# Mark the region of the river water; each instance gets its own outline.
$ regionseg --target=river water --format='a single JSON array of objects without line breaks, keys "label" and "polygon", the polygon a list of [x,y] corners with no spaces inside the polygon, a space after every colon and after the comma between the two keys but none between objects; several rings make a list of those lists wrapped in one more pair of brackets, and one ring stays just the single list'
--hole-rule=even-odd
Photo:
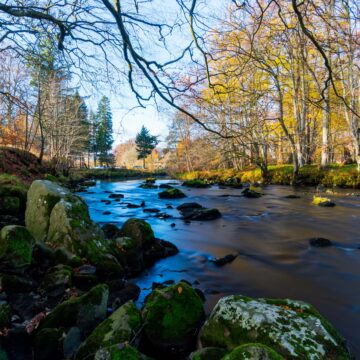
[{"label": "river water", "polygon": [[[131,216],[146,219],[152,226],[157,237],[170,241],[177,245],[180,251],[178,255],[160,261],[133,280],[142,290],[139,301],[140,305],[150,290],[153,282],[187,279],[206,294],[206,308],[209,312],[221,296],[232,294],[241,294],[254,297],[291,298],[310,302],[327,318],[331,321],[348,341],[354,354],[360,359],[360,196],[351,190],[345,190],[339,195],[331,196],[338,206],[331,208],[323,208],[311,205],[313,189],[294,189],[287,186],[268,186],[263,189],[264,196],[258,199],[241,198],[241,189],[222,189],[216,186],[206,189],[192,189],[181,187],[188,197],[177,200],[160,200],[157,194],[160,190],[139,188],[141,179],[115,182],[100,181],[86,192],[80,194],[88,204],[92,219],[99,224],[110,222],[120,226]],[[224,216],[217,220],[206,222],[193,222],[185,224],[175,207],[184,202],[197,202],[206,207],[217,207]],[[157,218],[152,214],[144,212],[142,208],[133,209],[127,208],[126,202],[138,204],[145,200],[146,207],[159,209],[174,217],[166,220]],[[222,267],[218,267],[208,260],[215,257],[220,257],[230,254],[240,254],[233,262]],[[335,246],[324,248],[311,247],[308,240],[313,237],[323,237],[332,240]],[[100,200],[109,198],[109,191],[126,195],[121,202],[112,201],[108,206]],[[289,199],[284,196],[296,193],[301,199]],[[169,180],[158,180],[158,184],[169,182]],[[170,203],[175,209],[166,209]],[[104,215],[105,210],[111,213]]]}]

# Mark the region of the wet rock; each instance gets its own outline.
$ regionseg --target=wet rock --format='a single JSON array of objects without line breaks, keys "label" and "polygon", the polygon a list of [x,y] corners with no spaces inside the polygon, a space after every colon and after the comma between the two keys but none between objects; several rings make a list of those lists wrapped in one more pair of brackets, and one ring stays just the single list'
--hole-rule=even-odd
[{"label": "wet rock", "polygon": [[291,195],[287,195],[283,198],[292,199],[297,199],[302,198],[300,196],[293,194],[289,194]]},{"label": "wet rock", "polygon": [[138,187],[145,189],[157,189],[158,187],[158,186],[151,183],[146,183],[142,184]]},{"label": "wet rock", "polygon": [[209,261],[214,263],[215,265],[220,266],[224,266],[226,264],[230,263],[234,260],[235,260],[238,255],[236,254],[229,254],[221,258],[217,258],[211,259]]},{"label": "wet rock", "polygon": [[174,217],[169,214],[160,212],[161,213],[156,213],[155,217],[157,217],[157,218],[165,220]]},{"label": "wet rock", "polygon": [[102,229],[105,235],[108,239],[113,239],[121,235],[121,231],[120,230],[116,225],[109,223],[108,223],[104,225],[103,224]]},{"label": "wet rock", "polygon": [[144,183],[149,184],[155,184],[156,180],[155,178],[150,178],[152,177],[145,179]]},{"label": "wet rock", "polygon": [[188,209],[181,212],[183,217],[183,219],[187,220],[202,221],[208,221],[217,219],[221,217],[222,215],[218,209],[211,209],[203,208],[201,209]]},{"label": "wet rock", "polygon": [[176,353],[186,352],[193,346],[197,331],[204,318],[204,312],[202,300],[193,288],[184,282],[179,283],[162,289],[155,289],[147,298],[142,311],[144,323],[144,334],[153,352],[163,351],[167,353],[177,352]]},{"label": "wet rock", "polygon": [[58,328],[62,327],[66,328],[70,328],[74,326],[79,327],[82,332],[86,333],[90,331],[98,324],[106,318],[107,306],[109,291],[106,285],[101,284],[93,288],[87,293],[79,297],[65,301],[54,308],[52,311],[40,324],[40,329],[49,328]]},{"label": "wet rock", "polygon": [[175,223],[171,223],[170,225],[172,228],[176,227],[176,224]]},{"label": "wet rock", "polygon": [[124,195],[123,194],[119,194],[113,193],[109,195],[109,198],[112,199],[120,199],[124,198]]},{"label": "wet rock", "polygon": [[179,251],[175,245],[170,242],[161,239],[157,239],[152,242],[147,244],[143,249],[143,257],[145,266],[148,267],[154,264],[156,261],[167,257],[176,255]]},{"label": "wet rock", "polygon": [[332,243],[329,239],[318,237],[320,238],[311,238],[309,241],[310,245],[314,247],[328,247],[332,245]]},{"label": "wet rock", "polygon": [[259,198],[263,195],[261,193],[256,191],[249,188],[247,188],[242,191],[243,196],[247,197],[248,198]]},{"label": "wet rock", "polygon": [[69,195],[69,190],[66,189],[53,182],[45,180],[35,180],[30,187],[28,192],[25,219],[27,229],[31,232],[36,241],[44,241],[47,235],[50,222],[50,216],[54,207],[64,196]]},{"label": "wet rock", "polygon": [[140,205],[130,203],[127,203],[127,208],[139,208],[142,206]]},{"label": "wet rock", "polygon": [[154,233],[150,225],[145,221],[140,219],[132,218],[126,221],[123,226],[121,230],[124,236],[132,238],[135,242],[141,246],[145,245],[147,242],[151,242],[154,238]]},{"label": "wet rock", "polygon": [[195,202],[186,202],[188,203],[184,203],[178,206],[177,205],[177,210],[181,211],[181,212],[186,210],[201,209],[203,208],[203,206]]},{"label": "wet rock", "polygon": [[251,344],[247,344],[239,346],[236,348],[229,354],[223,357],[222,360],[245,360],[249,359],[256,360],[285,360],[285,358],[280,355],[275,351],[267,346],[260,343],[255,343]]},{"label": "wet rock", "polygon": [[153,208],[147,208],[143,209],[144,212],[151,213],[159,213],[160,211],[159,209]]},{"label": "wet rock", "polygon": [[132,360],[151,360],[150,358],[140,353],[137,349],[126,343],[120,343],[122,344],[115,345],[109,348],[105,349],[101,349],[96,352],[94,360],[118,360],[122,359],[127,360],[125,359]]},{"label": "wet rock", "polygon": [[309,304],[300,301],[271,299],[255,299],[239,295],[232,295],[220,299],[202,328],[199,335],[199,343],[201,347],[212,346],[232,350],[242,344],[259,342],[275,350],[285,358],[297,358],[306,359],[315,358],[323,360],[328,359],[350,359],[344,340],[337,332],[332,325],[328,322]]},{"label": "wet rock", "polygon": [[195,188],[207,188],[211,186],[211,185],[202,180],[187,180],[182,183],[182,186],[190,187]]},{"label": "wet rock", "polygon": [[66,335],[63,342],[63,353],[65,358],[68,359],[72,358],[72,357],[76,352],[80,346],[82,342],[82,337],[80,329],[77,327],[72,327]]},{"label": "wet rock", "polygon": [[35,360],[48,360],[50,359],[55,360],[59,360],[63,359],[63,354],[61,344],[62,332],[60,329],[52,328],[45,328],[40,331],[36,336],[34,346],[34,354]]},{"label": "wet rock", "polygon": [[20,269],[26,267],[30,265],[32,260],[32,251],[34,244],[34,239],[28,230],[24,227],[16,225],[10,225],[3,227],[0,233],[0,253],[1,267],[13,269]]},{"label": "wet rock", "polygon": [[114,310],[118,309],[121,306],[131,300],[132,301],[136,301],[139,297],[141,291],[139,287],[135,284],[131,283],[125,283],[123,288],[119,289],[113,290],[110,289],[109,302],[109,306]]},{"label": "wet rock", "polygon": [[312,204],[315,205],[322,207],[332,207],[336,206],[336,204],[328,198],[323,197],[319,197],[315,196],[313,198]]},{"label": "wet rock", "polygon": [[159,193],[158,196],[162,199],[177,199],[186,197],[186,195],[180,190],[176,188],[172,188],[174,189],[167,189]]},{"label": "wet rock", "polygon": [[101,214],[104,215],[109,215],[112,213],[109,211],[105,211]]},{"label": "wet rock", "polygon": [[172,205],[168,205],[167,204],[166,209],[173,209],[173,206]]},{"label": "wet rock", "polygon": [[139,310],[135,307],[134,303],[130,301],[119,308],[108,318],[98,325],[88,338],[84,342],[76,353],[75,360],[84,360],[93,359],[96,352],[101,349],[107,349],[114,345],[125,342],[129,342],[139,329],[141,325],[141,316]]},{"label": "wet rock", "polygon": [[189,360],[222,360],[223,358],[226,354],[226,350],[220,348],[212,347],[205,347],[207,348],[200,349],[194,352],[189,355]]}]

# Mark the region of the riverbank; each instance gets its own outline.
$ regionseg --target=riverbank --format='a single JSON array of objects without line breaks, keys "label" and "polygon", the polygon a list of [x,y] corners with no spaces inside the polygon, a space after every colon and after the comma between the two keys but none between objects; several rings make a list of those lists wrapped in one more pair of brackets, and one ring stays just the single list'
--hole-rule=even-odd
[{"label": "riverbank", "polygon": [[[322,185],[328,188],[336,187],[345,188],[360,188],[360,175],[355,164],[341,166],[341,165],[333,164],[326,169],[322,169],[315,165],[307,165],[299,170],[298,186],[315,186]],[[230,184],[231,182],[236,183],[264,183],[260,169],[255,168],[241,171],[233,169],[205,171],[199,171],[180,173],[175,174],[177,178],[183,180],[202,180],[211,183]],[[291,185],[292,181],[293,169],[293,165],[271,165],[268,169],[268,184],[279,185]]]}]

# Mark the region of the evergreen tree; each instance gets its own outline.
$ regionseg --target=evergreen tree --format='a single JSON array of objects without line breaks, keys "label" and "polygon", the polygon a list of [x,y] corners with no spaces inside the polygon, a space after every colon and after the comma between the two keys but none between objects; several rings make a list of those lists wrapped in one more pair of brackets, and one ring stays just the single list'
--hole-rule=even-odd
[{"label": "evergreen tree", "polygon": [[142,127],[140,131],[137,135],[135,140],[136,148],[136,149],[138,153],[138,159],[143,159],[143,167],[145,170],[145,161],[147,156],[151,154],[153,149],[155,148],[158,143],[158,139],[157,136],[155,136],[151,135],[148,129],[143,126]]},{"label": "evergreen tree", "polygon": [[96,134],[96,151],[98,155],[99,162],[102,164],[105,163],[108,167],[111,163],[111,152],[113,141],[112,116],[109,99],[105,96],[103,96],[98,104],[98,108],[96,116],[97,125]]}]

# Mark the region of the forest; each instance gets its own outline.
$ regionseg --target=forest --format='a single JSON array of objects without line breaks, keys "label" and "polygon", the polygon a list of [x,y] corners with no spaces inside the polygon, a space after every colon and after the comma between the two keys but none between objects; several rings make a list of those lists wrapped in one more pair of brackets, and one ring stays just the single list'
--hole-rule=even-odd
[{"label": "forest", "polygon": [[358,232],[360,188],[360,1],[349,0],[0,0],[0,360],[352,360],[360,356],[360,245]]}]

